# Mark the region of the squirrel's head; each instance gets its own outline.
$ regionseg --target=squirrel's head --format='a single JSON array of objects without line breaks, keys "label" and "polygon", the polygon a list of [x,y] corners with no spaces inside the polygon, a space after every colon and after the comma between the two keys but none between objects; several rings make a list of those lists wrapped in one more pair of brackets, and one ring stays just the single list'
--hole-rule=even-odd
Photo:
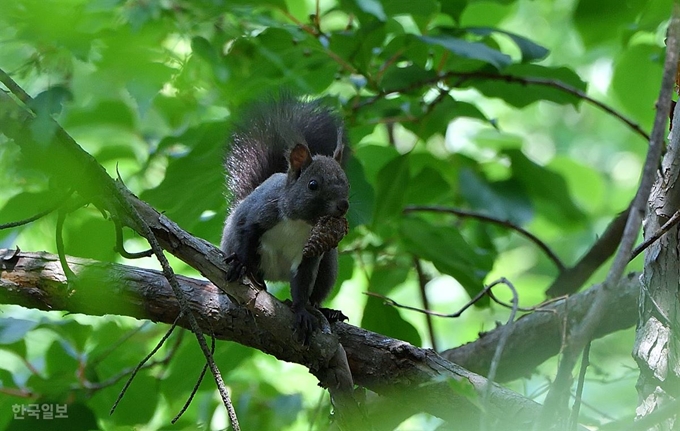
[{"label": "squirrel's head", "polygon": [[349,207],[348,197],[349,191],[349,185],[346,175],[341,166],[343,147],[341,134],[338,139],[338,143],[332,157],[317,155],[312,156],[307,145],[300,143],[296,144],[292,149],[289,155],[289,165],[287,183],[282,203],[288,209],[284,212],[293,219],[300,219],[310,222],[327,215],[338,217],[344,215]]}]

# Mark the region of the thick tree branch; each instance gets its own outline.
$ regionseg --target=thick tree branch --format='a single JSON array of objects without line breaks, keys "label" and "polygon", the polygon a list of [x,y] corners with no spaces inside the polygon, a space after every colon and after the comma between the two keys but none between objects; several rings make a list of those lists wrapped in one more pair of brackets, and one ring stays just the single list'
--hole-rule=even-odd
[{"label": "thick tree branch", "polygon": [[[425,411],[451,421],[460,429],[475,427],[479,418],[479,410],[465,397],[453,390],[446,380],[453,379],[470,385],[481,394],[486,386],[486,379],[447,361],[431,350],[417,348],[409,344],[342,323],[333,323],[333,334],[315,334],[312,345],[307,349],[297,342],[292,330],[294,317],[290,308],[264,291],[241,285],[229,290],[238,291],[239,302],[235,302],[209,282],[178,276],[183,292],[202,329],[223,340],[231,340],[257,349],[283,360],[307,365],[314,374],[328,372],[328,366],[318,361],[332,356],[318,351],[323,348],[335,348],[332,338],[338,337],[347,354],[349,366],[356,383],[387,397],[408,398],[410,405],[404,412]],[[66,280],[57,256],[45,253],[18,253],[12,250],[0,250],[0,302],[45,310],[59,310],[94,315],[117,314],[167,323],[174,322],[180,308],[167,281],[160,272],[121,265],[69,258],[69,265],[77,277],[72,285],[75,289],[69,294],[66,288]],[[520,428],[528,426],[538,413],[539,405],[513,392],[494,385],[490,397],[492,419],[501,420]],[[180,318],[178,325],[188,327],[187,318]]]},{"label": "thick tree branch", "polygon": [[554,297],[573,294],[578,291],[594,272],[612,256],[618,247],[630,212],[630,205],[628,208],[616,216],[609,224],[606,229],[602,234],[593,244],[589,250],[581,257],[577,263],[561,272],[558,275],[546,292],[547,296]]},{"label": "thick tree branch", "polygon": [[[538,311],[525,315],[514,323],[515,327],[505,348],[496,379],[498,381],[508,381],[529,375],[540,364],[559,353],[564,341],[562,334],[568,333],[583,317],[592,305],[594,297],[602,290],[602,285],[596,285],[585,291],[565,299],[550,303]],[[639,274],[633,273],[626,276],[614,291],[609,310],[603,318],[593,337],[598,338],[616,331],[632,327],[636,323],[637,313],[637,303],[640,289]],[[473,372],[485,375],[488,371],[493,353],[502,333],[498,328],[489,332],[480,334],[480,338],[470,343],[442,352],[443,357]]]}]

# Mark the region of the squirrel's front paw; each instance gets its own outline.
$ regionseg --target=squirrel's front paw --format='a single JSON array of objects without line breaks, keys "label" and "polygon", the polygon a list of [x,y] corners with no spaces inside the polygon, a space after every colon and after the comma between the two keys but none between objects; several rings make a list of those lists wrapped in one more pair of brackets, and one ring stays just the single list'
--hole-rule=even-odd
[{"label": "squirrel's front paw", "polygon": [[236,253],[233,253],[224,260],[228,267],[226,275],[227,282],[233,282],[242,279],[245,275],[247,271],[247,267],[238,257]]},{"label": "squirrel's front paw", "polygon": [[318,307],[319,311],[325,316],[329,323],[339,322],[350,320],[342,311],[328,308]]},{"label": "squirrel's front paw", "polygon": [[297,336],[299,341],[305,346],[309,345],[311,338],[312,333],[319,327],[318,319],[309,312],[304,308],[298,311],[295,311],[296,321],[295,332]]}]

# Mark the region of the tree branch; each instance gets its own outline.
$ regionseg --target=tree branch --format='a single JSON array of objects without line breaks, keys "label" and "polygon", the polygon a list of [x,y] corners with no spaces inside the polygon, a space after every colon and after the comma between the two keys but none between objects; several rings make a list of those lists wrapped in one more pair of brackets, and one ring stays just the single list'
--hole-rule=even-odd
[{"label": "tree branch", "polygon": [[630,211],[630,205],[626,210],[617,215],[609,224],[603,234],[597,239],[586,253],[581,257],[577,263],[561,272],[558,275],[545,293],[550,297],[556,297],[573,294],[589,279],[592,274],[614,254],[620,242]]},{"label": "tree branch", "polygon": [[680,4],[674,2],[672,15],[668,30],[666,42],[667,46],[662,80],[655,118],[647,154],[639,186],[631,207],[618,252],[603,284],[603,289],[595,298],[593,304],[577,328],[569,335],[555,379],[547,396],[541,418],[536,424],[535,429],[544,429],[563,419],[570,391],[572,372],[580,352],[592,337],[606,311],[610,306],[610,301],[614,288],[618,284],[629,261],[634,244],[637,237],[653,183],[655,179],[663,147],[667,121],[669,115],[675,78],[678,67],[678,53],[680,49]]},{"label": "tree branch", "polygon": [[[562,333],[569,333],[581,320],[591,306],[594,299],[604,287],[597,285],[585,291],[545,306],[534,312],[523,316],[514,323],[515,327],[507,342],[497,374],[496,381],[508,381],[527,376],[540,364],[559,353],[563,340]],[[635,324],[637,317],[637,303],[640,289],[639,274],[631,273],[614,289],[609,310],[604,316],[593,337],[602,337],[613,332],[631,327]],[[480,338],[470,343],[442,352],[443,357],[471,371],[484,375],[488,372],[495,347],[502,335],[501,327],[481,334]]]},{"label": "tree branch", "polygon": [[548,245],[533,234],[520,226],[507,220],[501,219],[481,213],[465,210],[450,207],[421,205],[421,206],[412,205],[404,208],[403,212],[406,214],[413,212],[429,212],[448,213],[463,218],[471,218],[502,226],[515,231],[524,236],[534,243],[537,247],[543,251],[546,255],[555,265],[560,273],[564,270],[565,266],[556,254],[552,251]]},{"label": "tree branch", "polygon": [[[348,363],[356,383],[387,397],[408,398],[411,404],[406,411],[425,411],[453,422],[459,429],[478,425],[480,411],[465,397],[453,390],[446,380],[453,379],[473,387],[480,395],[486,386],[486,379],[447,361],[431,350],[417,348],[409,344],[339,322],[332,325],[333,334],[315,334],[308,349],[296,341],[293,329],[294,316],[290,308],[264,291],[247,286],[230,286],[230,290],[238,291],[239,302],[234,301],[209,282],[176,276],[202,330],[211,332],[217,339],[234,341],[275,356],[279,359],[306,365],[314,375],[325,372],[327,365],[318,361],[332,356],[320,349],[335,349],[337,336],[347,354]],[[76,275],[75,288],[69,295],[65,289],[66,280],[57,256],[45,253],[17,253],[13,250],[0,250],[0,302],[45,310],[59,310],[93,315],[116,314],[166,323],[173,323],[181,309],[167,281],[159,271],[68,257],[69,266]],[[539,412],[539,404],[494,384],[489,400],[495,420],[502,420],[521,428],[531,423]],[[189,327],[185,316],[178,320],[178,326]]]}]

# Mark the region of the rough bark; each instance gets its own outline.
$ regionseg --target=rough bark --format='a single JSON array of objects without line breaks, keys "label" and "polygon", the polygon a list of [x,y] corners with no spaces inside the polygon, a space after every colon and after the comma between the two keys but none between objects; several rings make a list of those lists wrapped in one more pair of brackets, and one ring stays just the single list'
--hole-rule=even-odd
[{"label": "rough bark", "polygon": [[[640,369],[640,374],[637,385],[640,402],[636,413],[639,418],[647,416],[680,398],[680,314],[680,241],[677,224],[646,250],[639,309],[639,321],[633,353]],[[680,207],[680,132],[680,111],[676,104],[674,116],[672,136],[662,163],[661,169],[649,199],[649,210],[645,222],[645,239],[657,231]],[[661,430],[677,429],[680,424],[680,417],[676,414],[648,429]]]},{"label": "rough bark", "polygon": [[[481,393],[486,386],[486,379],[447,361],[431,350],[417,348],[409,344],[342,323],[336,323],[323,334],[316,333],[309,348],[304,348],[295,339],[293,328],[294,316],[288,307],[264,291],[246,286],[230,287],[230,291],[238,292],[238,303],[207,281],[179,277],[182,288],[203,330],[222,340],[231,340],[260,350],[283,360],[299,363],[309,367],[311,372],[332,369],[316,362],[321,358],[333,356],[319,350],[337,346],[336,336],[346,352],[352,375],[356,383],[400,404],[404,401],[409,407],[392,414],[392,420],[376,424],[376,429],[390,429],[386,425],[419,411],[425,411],[451,422],[454,430],[476,428],[480,413],[478,408],[448,383],[452,379]],[[0,249],[0,302],[47,310],[59,310],[94,315],[117,314],[172,324],[179,312],[179,306],[165,278],[160,272],[121,265],[69,258],[69,266],[77,276],[76,280],[66,280],[57,256],[44,253],[27,253]],[[489,412],[508,429],[525,429],[538,412],[539,404],[494,384]],[[180,318],[180,325],[186,327],[188,322]]]}]

